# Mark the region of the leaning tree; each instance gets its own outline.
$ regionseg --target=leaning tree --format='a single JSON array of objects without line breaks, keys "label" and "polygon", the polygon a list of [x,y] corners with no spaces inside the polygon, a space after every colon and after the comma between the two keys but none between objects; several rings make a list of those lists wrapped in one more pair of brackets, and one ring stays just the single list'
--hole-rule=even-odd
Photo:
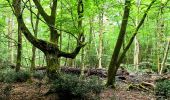
[{"label": "leaning tree", "polygon": [[[27,1],[23,3],[22,8],[21,5],[21,0],[12,0],[12,4],[10,1],[11,0],[7,0],[11,7],[15,15],[20,26],[22,32],[28,41],[34,46],[42,51],[45,55],[46,56],[47,70],[48,77],[52,78],[59,74],[59,58],[61,57],[72,58],[72,59],[76,57],[82,47],[86,45],[85,44],[82,38],[83,38],[83,35],[80,31],[79,34],[77,37],[75,35],[68,31],[65,32],[67,32],[73,36],[74,36],[77,42],[77,44],[75,48],[71,53],[69,52],[65,52],[59,49],[59,39],[60,35],[58,31],[60,30],[58,29],[57,28],[56,21],[57,13],[56,15],[57,10],[57,6],[58,0],[51,0],[50,4],[50,14],[46,14],[48,13],[44,10],[44,8],[40,2],[40,0],[33,0],[34,4],[35,4],[36,8],[46,24],[49,29],[50,38],[49,41],[44,41],[46,40],[39,39],[32,35],[31,31],[29,30],[24,21],[23,16],[24,10],[26,7]],[[83,4],[82,0],[78,0],[77,9],[79,11],[78,18],[81,19],[82,19],[81,17],[83,13]],[[30,11],[33,13],[35,12]]]},{"label": "leaning tree", "polygon": [[120,53],[121,49],[122,48],[124,39],[125,39],[126,31],[128,23],[129,13],[130,15],[131,1],[133,0],[125,0],[124,14],[123,15],[121,26],[118,37],[114,50],[112,56],[109,66],[108,71],[108,77],[106,85],[108,86],[115,87],[114,84],[115,86],[115,78],[117,71],[125,56],[127,51],[128,51],[132,43],[140,28],[143,24],[148,13],[150,9],[155,2],[157,0],[152,0],[152,1],[148,6],[141,19],[139,23],[135,29],[134,30],[133,34],[130,39],[128,43],[123,50],[122,53]]}]

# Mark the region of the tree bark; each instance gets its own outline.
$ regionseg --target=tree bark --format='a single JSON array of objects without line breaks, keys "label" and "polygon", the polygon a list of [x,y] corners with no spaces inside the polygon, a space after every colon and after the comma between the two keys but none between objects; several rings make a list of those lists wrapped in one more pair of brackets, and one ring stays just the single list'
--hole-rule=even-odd
[{"label": "tree bark", "polygon": [[[18,22],[18,41],[17,50],[17,54],[16,67],[15,71],[18,72],[20,70],[21,64],[22,50],[22,38],[21,27],[21,23]],[[21,0],[14,0],[14,3],[13,1],[15,8],[15,14],[20,15],[21,13]]]},{"label": "tree bark", "polygon": [[[135,36],[134,43],[134,66],[136,70],[138,70],[139,62],[139,42],[137,38],[137,36]],[[141,1],[140,0],[136,0],[137,11],[136,22],[135,24],[137,25],[135,25],[137,28],[138,22],[139,17],[138,19],[139,11],[140,3]]]},{"label": "tree bark", "polygon": [[114,88],[115,80],[115,75],[116,75],[115,73],[117,72],[117,68],[116,65],[117,67],[117,62],[120,50],[122,46],[124,40],[125,32],[126,34],[126,29],[128,21],[129,14],[130,10],[130,0],[126,0],[125,3],[125,5],[123,17],[121,27],[118,38],[116,44],[111,60],[110,65],[109,63],[108,75],[107,84],[105,85],[109,86],[113,86]]},{"label": "tree bark", "polygon": [[16,67],[16,71],[17,73],[20,69],[21,65],[22,51],[22,36],[20,23],[18,23],[18,39],[17,52],[17,58]]},{"label": "tree bark", "polygon": [[103,16],[104,11],[103,13],[103,8],[101,8],[102,10],[100,14],[99,15],[99,29],[100,27],[99,32],[99,46],[98,59],[99,63],[98,61],[98,68],[102,68],[102,59],[103,45],[103,20],[104,14]]},{"label": "tree bark", "polygon": [[59,60],[58,56],[57,56],[53,54],[47,54],[49,53],[45,54],[46,58],[46,62],[48,67],[47,68],[47,73],[48,77],[52,80],[56,78],[60,75],[60,72],[59,67],[60,69],[59,65],[59,61],[57,60]]},{"label": "tree bark", "polygon": [[[84,9],[83,0],[78,0],[77,8],[78,20],[77,22],[78,26],[79,36],[80,40],[84,42],[85,40],[84,34],[83,23],[83,17]],[[85,63],[84,64],[85,60],[84,62],[85,58],[84,60],[85,56],[84,52],[85,54],[84,48],[82,48],[81,55],[81,75],[84,75],[84,71]]]},{"label": "tree bark", "polygon": [[168,56],[169,47],[170,43],[170,40],[168,40],[168,41],[165,52],[164,51],[164,56],[161,64],[161,68],[159,74],[161,75],[165,66],[166,61]]}]

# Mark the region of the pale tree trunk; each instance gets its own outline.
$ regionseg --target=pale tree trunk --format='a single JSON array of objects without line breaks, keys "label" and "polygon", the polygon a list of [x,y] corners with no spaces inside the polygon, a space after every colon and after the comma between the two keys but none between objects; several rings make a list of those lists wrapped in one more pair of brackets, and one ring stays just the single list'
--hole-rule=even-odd
[{"label": "pale tree trunk", "polygon": [[[60,22],[60,50],[62,50],[62,30],[61,32],[62,28],[62,22]],[[60,6],[61,12],[61,16],[60,16],[62,19],[63,15],[63,10],[62,12],[63,8],[62,6],[63,6],[62,0],[61,2],[60,0],[61,4],[60,2],[61,6],[60,4],[61,8]],[[61,63],[61,57],[59,60],[59,66]]]},{"label": "pale tree trunk", "polygon": [[90,27],[89,34],[89,43],[88,46],[89,44],[88,50],[90,54],[90,52],[92,43],[93,37],[92,33],[93,35],[93,22],[94,18],[92,16],[89,20]]},{"label": "pale tree trunk", "polygon": [[81,57],[81,75],[83,76],[84,75],[85,63],[85,58],[84,60],[85,56],[85,52],[84,48],[82,48]]},{"label": "pale tree trunk", "polygon": [[139,43],[137,37],[135,37],[134,42],[135,47],[134,48],[134,66],[136,70],[138,70],[139,62]]},{"label": "pale tree trunk", "polygon": [[169,49],[170,41],[169,39],[168,41],[165,52],[164,51],[164,56],[161,64],[161,68],[159,74],[161,75],[163,71],[164,67],[165,69],[165,64],[167,60],[168,53]]},{"label": "pale tree trunk", "polygon": [[100,14],[99,15],[99,46],[98,59],[99,63],[98,61],[98,68],[102,68],[102,59],[103,45],[103,16],[104,18],[103,13],[103,7],[102,10]]},{"label": "pale tree trunk", "polygon": [[[134,66],[136,70],[138,70],[139,62],[139,42],[137,38],[137,36],[135,36],[134,43]],[[140,0],[137,0],[136,2],[137,10],[136,23],[135,22],[136,26],[137,28],[138,22],[139,8],[140,6]]]},{"label": "pale tree trunk", "polygon": [[[157,43],[157,59],[158,73],[161,74],[162,72],[162,66],[165,66],[160,64],[161,60],[161,48],[163,48],[164,41],[163,38],[165,38],[164,31],[164,18],[163,17],[164,13],[164,9],[167,4],[168,4],[169,0],[168,0],[164,3],[162,2],[160,7],[160,11],[158,13],[157,28],[157,32],[158,30],[157,35],[158,40]],[[163,60],[162,63],[164,60],[163,58]],[[164,56],[165,58],[165,55]]]},{"label": "pale tree trunk", "polygon": [[[13,34],[14,26],[13,28],[14,24],[14,21],[13,16],[9,16],[11,17],[8,17],[8,36],[13,39]],[[14,60],[14,47],[13,49],[14,44],[12,40],[8,40],[8,45],[9,55],[9,59],[12,64],[13,64]]]}]

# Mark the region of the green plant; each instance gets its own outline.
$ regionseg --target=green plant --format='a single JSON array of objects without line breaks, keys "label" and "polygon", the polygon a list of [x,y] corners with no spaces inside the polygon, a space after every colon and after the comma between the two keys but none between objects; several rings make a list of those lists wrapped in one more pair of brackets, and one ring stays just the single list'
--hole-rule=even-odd
[{"label": "green plant", "polygon": [[32,74],[33,77],[37,79],[41,80],[45,77],[45,73],[36,71],[35,70]]},{"label": "green plant", "polygon": [[16,72],[15,75],[15,82],[26,82],[30,77],[30,76],[29,72],[25,71],[18,71],[20,72]]},{"label": "green plant", "polygon": [[95,77],[87,78],[79,78],[79,77],[75,75],[70,75],[67,74],[63,75],[54,81],[52,86],[51,89],[57,93],[62,99],[74,98],[78,99],[76,98],[83,99],[81,98],[85,99],[86,97],[86,99],[90,97],[89,94],[97,94],[101,92],[101,90],[105,87],[102,84],[102,83],[99,79]]},{"label": "green plant", "polygon": [[162,96],[168,98],[166,97],[170,97],[170,80],[161,80],[163,81],[159,81],[156,83],[155,94],[158,96]]},{"label": "green plant", "polygon": [[29,72],[25,71],[15,72],[14,70],[10,69],[3,69],[5,70],[1,70],[0,73],[0,82],[10,83],[17,82],[23,82],[28,81],[26,80],[30,78],[30,76]]}]

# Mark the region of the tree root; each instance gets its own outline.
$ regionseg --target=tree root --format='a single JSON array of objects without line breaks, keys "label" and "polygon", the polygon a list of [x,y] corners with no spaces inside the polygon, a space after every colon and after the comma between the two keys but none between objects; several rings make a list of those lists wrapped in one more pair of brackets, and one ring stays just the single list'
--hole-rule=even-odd
[{"label": "tree root", "polygon": [[135,90],[146,91],[150,91],[150,92],[154,90],[155,85],[151,83],[145,82],[141,82],[143,83],[136,84],[132,83],[128,86],[127,90]]}]

